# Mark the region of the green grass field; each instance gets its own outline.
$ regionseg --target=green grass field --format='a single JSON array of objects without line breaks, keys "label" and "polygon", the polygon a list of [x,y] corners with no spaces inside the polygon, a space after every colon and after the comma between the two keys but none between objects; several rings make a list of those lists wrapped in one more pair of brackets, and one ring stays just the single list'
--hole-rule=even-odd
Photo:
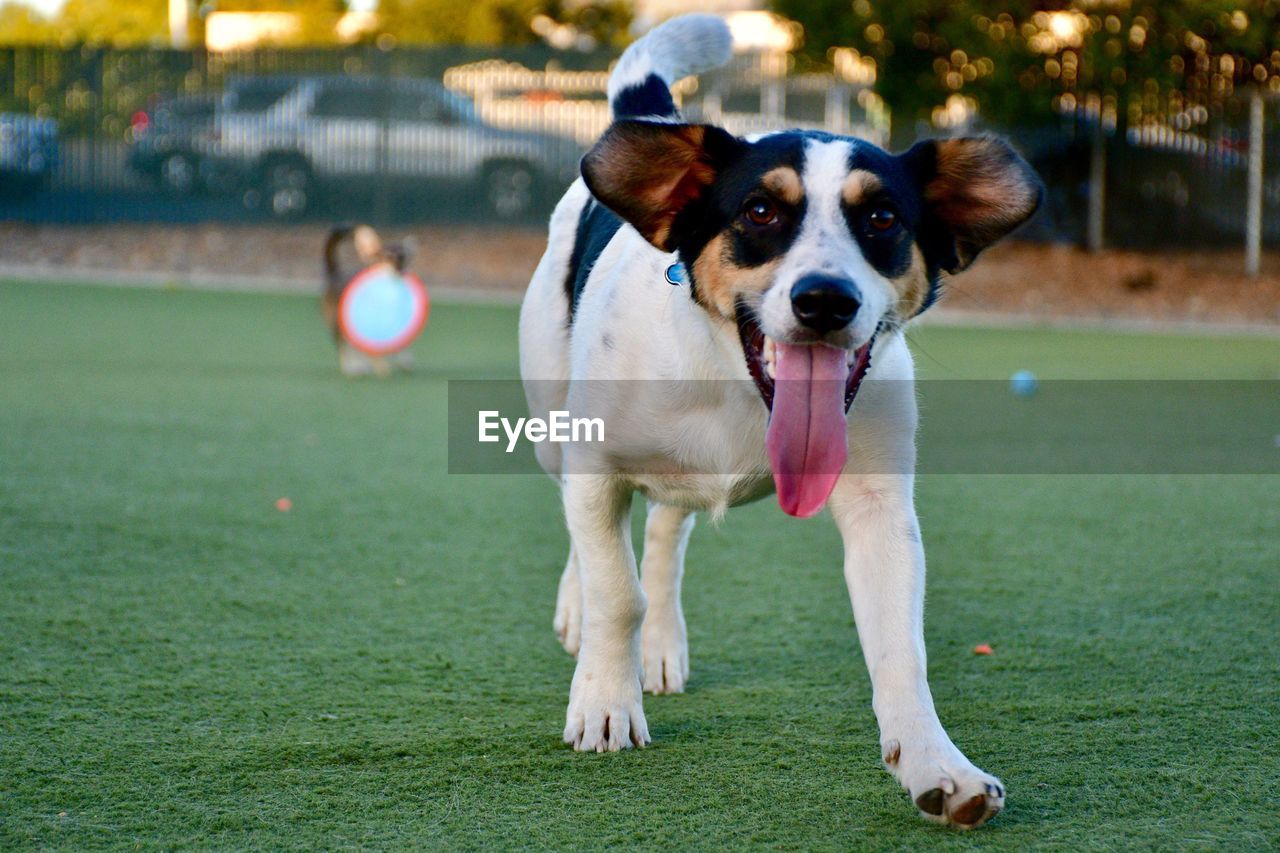
[{"label": "green grass field", "polygon": [[[703,522],[692,541],[686,587],[693,679],[687,695],[645,699],[653,747],[621,755],[575,755],[558,741],[573,663],[556,644],[550,618],[567,544],[552,484],[534,476],[448,476],[445,472],[445,380],[515,374],[515,310],[439,305],[417,350],[418,372],[389,382],[341,380],[313,301],[304,298],[0,283],[0,848],[544,847],[773,845],[796,848],[1045,847],[1266,848],[1280,840],[1280,654],[1280,476],[925,476],[917,490],[930,570],[927,630],[934,698],[955,741],[1010,788],[1007,810],[984,829],[964,835],[927,825],[879,764],[877,735],[831,522],[787,520],[770,500],[734,511],[718,526]],[[1046,377],[1280,378],[1280,340],[926,327],[914,333],[922,373],[935,377],[1003,377],[1024,366]],[[980,641],[996,647],[991,658],[970,653]]]}]

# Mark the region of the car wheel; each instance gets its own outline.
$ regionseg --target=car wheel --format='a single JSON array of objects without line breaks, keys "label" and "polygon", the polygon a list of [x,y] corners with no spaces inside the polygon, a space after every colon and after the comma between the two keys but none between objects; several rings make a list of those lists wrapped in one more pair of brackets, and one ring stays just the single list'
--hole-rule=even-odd
[{"label": "car wheel", "polygon": [[536,175],[529,166],[519,163],[501,163],[490,167],[485,174],[485,196],[490,210],[501,219],[516,219],[526,214],[534,207],[536,187]]},{"label": "car wheel", "polygon": [[302,215],[308,207],[311,193],[311,176],[304,164],[294,161],[280,161],[268,165],[264,174],[264,194],[270,213],[276,218],[290,218]]},{"label": "car wheel", "polygon": [[177,194],[186,194],[191,192],[195,186],[197,174],[196,164],[188,156],[181,154],[171,154],[161,162],[159,172],[161,182],[166,189]]}]

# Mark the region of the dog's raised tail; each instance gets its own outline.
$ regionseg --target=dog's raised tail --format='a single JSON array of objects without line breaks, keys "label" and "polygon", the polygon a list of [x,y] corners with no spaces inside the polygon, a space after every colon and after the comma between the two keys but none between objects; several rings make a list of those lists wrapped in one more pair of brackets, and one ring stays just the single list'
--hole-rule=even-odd
[{"label": "dog's raised tail", "polygon": [[690,14],[672,19],[658,26],[627,48],[613,70],[608,83],[608,95],[613,118],[677,118],[679,114],[670,91],[670,85],[687,76],[713,69],[727,63],[732,55],[732,37],[725,20],[712,15]]}]

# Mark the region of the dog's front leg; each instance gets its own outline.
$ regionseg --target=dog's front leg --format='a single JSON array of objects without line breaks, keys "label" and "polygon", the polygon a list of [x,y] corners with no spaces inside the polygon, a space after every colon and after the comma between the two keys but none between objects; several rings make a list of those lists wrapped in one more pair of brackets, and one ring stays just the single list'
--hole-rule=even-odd
[{"label": "dog's front leg", "polygon": [[879,725],[883,760],[927,818],[962,828],[975,828],[1001,810],[1005,792],[999,780],[974,766],[953,744],[937,717],[927,680],[923,625],[925,563],[919,528],[912,501],[912,478],[900,475],[859,475],[848,473],[841,478],[830,504],[846,546],[844,569],[864,656],[871,677],[874,709]]},{"label": "dog's front leg", "polygon": [[646,603],[637,575],[629,528],[630,490],[610,477],[583,474],[566,476],[563,490],[566,517],[579,567],[583,606],[580,648],[568,706],[564,739],[579,751],[614,751],[647,744],[650,740],[642,705],[642,677],[639,639]]}]

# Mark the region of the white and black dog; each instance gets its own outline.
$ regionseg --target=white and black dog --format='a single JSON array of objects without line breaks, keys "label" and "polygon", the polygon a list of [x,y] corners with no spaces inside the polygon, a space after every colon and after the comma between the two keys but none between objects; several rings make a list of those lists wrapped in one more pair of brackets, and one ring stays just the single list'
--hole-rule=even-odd
[{"label": "white and black dog", "polygon": [[[608,84],[614,122],[582,160],[582,178],[569,189],[551,218],[548,248],[534,275],[519,318],[521,368],[532,417],[581,405],[578,387],[598,388],[590,404],[612,429],[607,444],[538,444],[539,463],[560,483],[571,542],[553,623],[561,641],[577,658],[563,739],[580,751],[613,751],[650,742],[641,692],[681,693],[689,674],[686,628],[679,599],[684,556],[695,510],[718,512],[776,491],[784,512],[809,517],[829,504],[844,541],[844,570],[871,683],[884,761],[926,817],[962,828],[978,826],[1003,808],[1004,787],[961,754],[939,722],[927,682],[923,627],[924,556],[913,501],[915,396],[884,390],[914,376],[902,326],[935,301],[943,274],[965,268],[981,250],[1028,219],[1039,204],[1041,185],[1027,164],[1004,143],[990,137],[921,142],[898,157],[860,139],[799,130],[741,139],[717,127],[682,122],[668,87],[681,77],[724,64],[732,54],[729,30],[719,18],[691,14],[658,27],[625,51]],[[637,490],[650,501],[639,578],[629,530],[629,507]]]}]

